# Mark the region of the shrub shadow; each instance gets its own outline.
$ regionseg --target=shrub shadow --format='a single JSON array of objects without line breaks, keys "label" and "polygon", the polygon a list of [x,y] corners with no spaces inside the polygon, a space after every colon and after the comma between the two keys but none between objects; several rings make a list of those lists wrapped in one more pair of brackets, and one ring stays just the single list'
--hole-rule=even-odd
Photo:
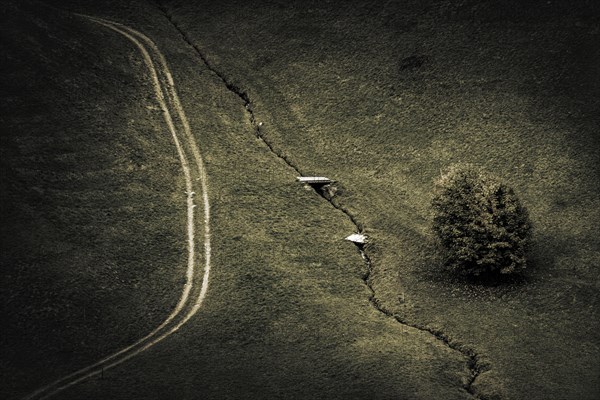
[{"label": "shrub shadow", "polygon": [[417,267],[419,278],[432,284],[439,288],[440,292],[454,292],[458,291],[469,297],[473,296],[492,299],[514,293],[518,293],[535,284],[538,279],[538,271],[534,267],[533,259],[530,267],[520,273],[504,274],[499,272],[483,273],[477,276],[463,274],[448,270],[442,257],[443,251],[437,246],[435,241],[430,238],[429,243],[422,248],[420,258]]}]

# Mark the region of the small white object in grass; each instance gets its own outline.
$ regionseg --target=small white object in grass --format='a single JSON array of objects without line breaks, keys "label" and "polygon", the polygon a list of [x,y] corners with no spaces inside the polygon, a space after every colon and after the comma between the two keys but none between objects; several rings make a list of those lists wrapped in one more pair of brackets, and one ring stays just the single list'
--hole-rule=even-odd
[{"label": "small white object in grass", "polygon": [[355,233],[357,234],[352,234],[344,239],[355,243],[364,244],[366,241],[366,236],[361,234]]},{"label": "small white object in grass", "polygon": [[310,177],[300,176],[302,177],[297,177],[297,181],[304,183],[332,183],[332,180],[326,177]]},{"label": "small white object in grass", "polygon": [[259,127],[263,126],[263,122],[259,122],[258,125]]}]

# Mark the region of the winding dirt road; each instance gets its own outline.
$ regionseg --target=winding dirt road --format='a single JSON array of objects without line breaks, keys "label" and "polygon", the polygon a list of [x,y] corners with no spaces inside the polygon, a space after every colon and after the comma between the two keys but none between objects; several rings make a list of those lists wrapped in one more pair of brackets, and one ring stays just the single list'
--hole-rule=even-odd
[{"label": "winding dirt road", "polygon": [[[141,339],[93,364],[72,373],[45,386],[28,395],[25,399],[46,399],[93,376],[98,375],[103,371],[118,365],[150,348],[177,331],[197,312],[206,296],[208,288],[211,263],[210,206],[208,195],[208,181],[200,151],[192,133],[178,96],[173,79],[164,56],[153,41],[142,33],[122,24],[95,17],[80,15],[83,17],[122,35],[138,48],[148,69],[157,101],[160,105],[164,119],[176,147],[185,180],[187,217],[186,221],[188,257],[186,275],[186,282],[183,288],[177,305],[166,319],[156,328]],[[195,243],[195,189],[202,199],[204,232],[203,236],[204,252],[204,271],[200,284],[198,274],[201,255],[196,254]],[[191,167],[187,157],[188,152],[192,155]]]}]

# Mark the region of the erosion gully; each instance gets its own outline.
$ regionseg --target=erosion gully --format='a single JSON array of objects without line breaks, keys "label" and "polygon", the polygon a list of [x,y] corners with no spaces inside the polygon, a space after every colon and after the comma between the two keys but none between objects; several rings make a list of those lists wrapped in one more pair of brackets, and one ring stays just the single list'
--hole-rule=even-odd
[{"label": "erosion gully", "polygon": [[[408,321],[403,317],[394,313],[382,305],[377,297],[371,281],[373,266],[371,259],[368,254],[368,246],[356,243],[357,248],[366,266],[366,271],[362,279],[364,283],[370,292],[369,300],[372,306],[379,312],[395,320],[402,325],[430,334],[447,347],[460,353],[467,358],[467,363],[470,373],[469,379],[463,385],[464,390],[475,399],[486,400],[483,396],[475,391],[473,386],[475,381],[480,374],[488,369],[480,363],[478,354],[472,349],[451,339],[448,335],[441,331],[418,323]],[[200,49],[191,39],[188,35],[174,20],[168,9],[163,4],[156,2],[157,7],[177,30],[185,41],[193,48],[206,67],[218,77],[228,89],[242,100],[249,120],[256,136],[267,146],[274,155],[283,161],[300,176],[304,176],[299,168],[286,157],[275,149],[272,143],[263,136],[261,128],[262,124],[258,122],[254,112],[252,103],[248,93],[228,80],[226,76],[211,63]],[[319,186],[313,186],[314,192],[330,203],[332,207],[343,213],[355,225],[357,232],[363,233],[364,227],[347,208],[340,204],[334,196],[329,196],[324,188]]]}]

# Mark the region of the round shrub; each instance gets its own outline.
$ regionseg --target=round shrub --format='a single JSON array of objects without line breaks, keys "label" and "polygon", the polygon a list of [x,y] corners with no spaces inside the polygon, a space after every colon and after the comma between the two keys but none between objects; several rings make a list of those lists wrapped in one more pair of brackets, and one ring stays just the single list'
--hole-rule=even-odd
[{"label": "round shrub", "polygon": [[513,191],[495,177],[472,165],[456,165],[449,168],[435,183],[435,191],[432,203],[434,213],[433,229],[439,238],[445,254],[445,265],[451,270],[462,274],[477,275],[494,272],[505,274],[518,272],[526,268],[526,253],[531,240],[532,227],[527,212]]}]

